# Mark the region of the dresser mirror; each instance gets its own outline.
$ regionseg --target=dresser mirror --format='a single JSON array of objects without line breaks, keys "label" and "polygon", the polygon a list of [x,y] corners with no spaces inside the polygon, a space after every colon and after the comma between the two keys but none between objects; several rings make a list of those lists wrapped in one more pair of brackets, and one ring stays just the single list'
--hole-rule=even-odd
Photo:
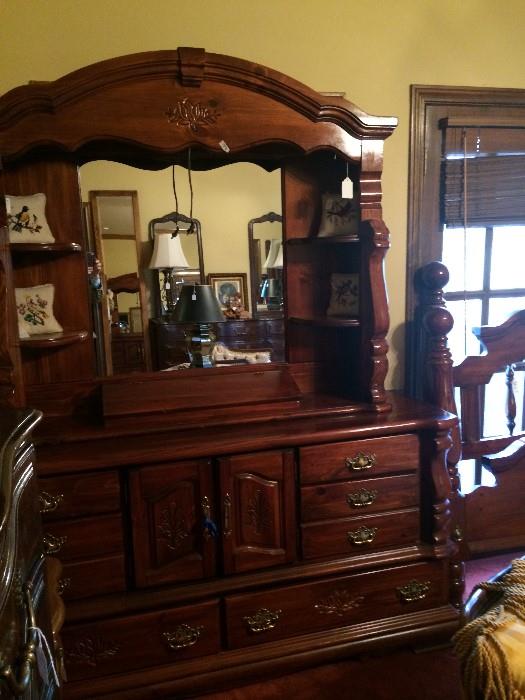
[{"label": "dresser mirror", "polygon": [[283,276],[283,249],[282,216],[272,211],[259,217],[252,219],[248,222],[248,239],[250,262],[250,290],[252,314],[254,318],[263,318],[268,317],[283,318],[284,293]]},{"label": "dresser mirror", "polygon": [[[270,171],[252,163],[231,163],[224,167],[191,171],[191,186],[187,168],[176,166],[174,185],[172,167],[148,170],[113,161],[96,160],[83,164],[79,169],[82,199],[90,207],[91,231],[87,232],[87,250],[95,251],[102,268],[102,292],[92,301],[98,373],[102,376],[132,371],[164,369],[183,360],[181,353],[169,354],[165,362],[155,362],[155,356],[166,357],[165,348],[148,346],[173,342],[164,337],[165,328],[157,333],[158,322],[169,323],[162,269],[151,269],[155,236],[175,231],[178,206],[179,237],[187,265],[173,274],[175,283],[206,283],[208,276],[244,275],[248,281],[248,290],[258,289],[269,274],[263,268],[268,255],[271,238],[279,245],[282,237],[281,208],[281,173],[278,167]],[[246,327],[234,327],[231,319],[224,321],[230,326],[218,329],[218,336],[238,349],[265,349],[268,342],[266,327],[261,327],[262,336],[258,333],[256,319],[266,318],[282,319],[283,294],[281,290],[279,305],[269,311],[267,295],[260,301],[252,294],[245,295],[242,319]],[[261,221],[251,215],[260,211],[272,211],[271,218]],[[251,241],[246,239],[246,219],[253,220]],[[283,359],[283,348],[272,355],[272,361]],[[195,222],[195,233],[189,233],[191,220]],[[254,267],[254,250],[259,251]],[[110,287],[116,281],[118,292]],[[187,216],[192,209],[193,219]]]}]

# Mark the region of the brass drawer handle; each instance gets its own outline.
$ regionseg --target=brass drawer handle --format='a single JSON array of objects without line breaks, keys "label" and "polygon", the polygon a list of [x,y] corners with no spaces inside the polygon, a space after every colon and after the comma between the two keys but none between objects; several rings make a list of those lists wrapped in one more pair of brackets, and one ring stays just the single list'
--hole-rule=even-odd
[{"label": "brass drawer handle", "polygon": [[218,529],[216,523],[212,520],[211,515],[211,508],[208,496],[204,496],[202,499],[201,504],[203,520],[203,533],[204,539],[208,540],[213,537],[216,537],[218,533]]},{"label": "brass drawer handle", "polygon": [[223,534],[225,538],[231,536],[232,529],[231,528],[231,514],[232,500],[230,494],[226,492],[223,502],[224,519],[223,522]]},{"label": "brass drawer handle", "polygon": [[44,551],[46,555],[56,554],[60,551],[67,540],[67,536],[55,536],[49,533],[45,533],[43,539]]},{"label": "brass drawer handle", "polygon": [[57,591],[59,595],[63,595],[64,591],[71,586],[71,578],[62,578],[58,580],[57,585]]},{"label": "brass drawer handle", "polygon": [[365,454],[360,452],[353,457],[345,457],[345,465],[349,470],[354,471],[362,471],[367,470],[375,466],[376,462],[376,455],[372,454]]},{"label": "brass drawer handle", "polygon": [[196,644],[198,641],[204,628],[203,626],[190,626],[186,624],[181,624],[176,628],[174,632],[165,632],[161,635],[165,638],[170,649],[174,651],[190,647]]},{"label": "brass drawer handle", "polygon": [[266,608],[262,608],[253,613],[255,615],[243,617],[243,620],[246,624],[250,632],[259,633],[275,628],[277,621],[282,613],[282,610],[274,610],[272,611]]},{"label": "brass drawer handle", "polygon": [[431,585],[430,581],[420,582],[414,579],[403,586],[397,588],[396,590],[402,602],[408,603],[422,600],[427,597]]},{"label": "brass drawer handle", "polygon": [[361,508],[369,506],[373,504],[376,499],[378,495],[378,490],[368,490],[363,488],[355,492],[349,493],[347,494],[346,499],[348,505],[353,508]]},{"label": "brass drawer handle", "polygon": [[357,530],[353,531],[349,531],[347,534],[348,540],[351,544],[358,545],[363,545],[372,543],[376,535],[378,528],[369,528],[365,526],[360,526]]},{"label": "brass drawer handle", "polygon": [[39,495],[40,513],[44,513],[51,512],[55,511],[64,498],[64,494],[59,494],[53,495],[43,490]]}]

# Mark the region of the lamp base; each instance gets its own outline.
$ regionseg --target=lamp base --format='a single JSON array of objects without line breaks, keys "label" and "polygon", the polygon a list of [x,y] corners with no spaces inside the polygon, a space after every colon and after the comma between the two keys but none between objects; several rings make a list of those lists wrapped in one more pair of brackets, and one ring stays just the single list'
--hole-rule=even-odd
[{"label": "lamp base", "polygon": [[185,331],[187,350],[192,367],[201,368],[208,368],[214,366],[212,354],[216,338],[214,334],[211,330],[209,324],[196,324]]}]

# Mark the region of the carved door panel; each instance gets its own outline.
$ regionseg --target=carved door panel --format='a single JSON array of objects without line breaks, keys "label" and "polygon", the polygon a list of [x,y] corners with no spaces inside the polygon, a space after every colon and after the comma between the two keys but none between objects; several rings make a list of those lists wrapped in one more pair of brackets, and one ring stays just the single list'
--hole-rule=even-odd
[{"label": "carved door panel", "polygon": [[283,564],[294,560],[296,535],[295,526],[294,458],[292,451],[271,451],[237,456],[220,459],[222,526],[224,569],[226,573],[234,573]]},{"label": "carved door panel", "polygon": [[166,582],[191,580],[209,577],[215,575],[215,529],[212,494],[212,479],[211,464],[209,460],[196,460],[171,464],[147,466],[130,474],[130,487],[136,583],[141,587]]}]

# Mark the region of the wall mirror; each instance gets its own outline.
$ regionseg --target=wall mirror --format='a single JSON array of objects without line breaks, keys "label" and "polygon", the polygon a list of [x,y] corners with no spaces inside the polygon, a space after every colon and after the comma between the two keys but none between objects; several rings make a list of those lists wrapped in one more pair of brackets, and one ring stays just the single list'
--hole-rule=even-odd
[{"label": "wall mirror", "polygon": [[[100,258],[106,279],[136,272],[140,286],[139,293],[118,293],[118,311],[121,323],[128,323],[128,330],[113,326],[113,338],[118,335],[119,341],[111,343],[115,352],[116,345],[125,346],[128,356],[126,371],[138,370],[139,350],[131,350],[133,334],[125,314],[139,306],[142,314],[142,335],[145,369],[164,369],[185,359],[171,348],[174,344],[184,346],[177,330],[165,327],[169,320],[165,298],[159,292],[159,270],[150,268],[154,237],[174,230],[175,203],[171,167],[154,170],[143,169],[112,161],[92,161],[82,165],[79,170],[83,202],[91,201],[94,234],[100,232],[104,259]],[[188,234],[191,201],[187,168],[176,166],[176,189],[179,215],[180,241],[189,268],[174,275],[184,282],[196,280],[204,284],[211,279],[244,279],[248,290],[260,287],[262,266],[267,258],[260,253],[258,267],[252,269],[252,256],[246,234],[246,223],[261,211],[281,212],[281,173],[279,168],[269,171],[255,164],[242,162],[208,170],[192,171],[193,211],[198,230],[196,234]],[[259,350],[268,346],[268,328],[261,324],[265,316],[282,325],[279,331],[279,349],[272,354],[272,362],[284,359],[284,324],[280,310],[275,308],[270,315],[266,304],[260,309],[249,290],[243,300],[245,312],[242,319],[228,319],[218,331],[218,335],[228,347]],[[133,238],[110,239],[111,232],[105,230],[106,220],[100,221],[100,211],[115,210],[129,200],[128,224],[134,226]],[[275,213],[275,222],[255,224],[253,238],[259,250],[265,250],[271,237],[282,239],[280,213]],[[123,246],[127,243],[134,254],[135,269],[125,255],[116,255],[116,266],[112,265],[110,253],[118,245]],[[111,344],[108,338],[103,347],[97,347],[97,360],[100,374],[107,374],[111,357],[100,363],[98,356]],[[113,372],[124,364],[122,356],[119,362],[113,362]],[[90,192],[97,194],[90,199]],[[94,250],[88,242],[88,250]]]}]

